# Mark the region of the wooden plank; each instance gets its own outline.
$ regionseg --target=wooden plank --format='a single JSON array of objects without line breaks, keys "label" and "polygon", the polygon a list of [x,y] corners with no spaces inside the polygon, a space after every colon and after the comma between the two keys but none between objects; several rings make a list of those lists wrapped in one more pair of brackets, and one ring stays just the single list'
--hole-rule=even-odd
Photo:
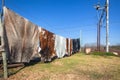
[{"label": "wooden plank", "polygon": [[[7,66],[8,70],[10,68],[23,67],[24,67],[24,64],[22,63],[16,63],[14,64],[8,64]],[[2,68],[3,70],[3,65]]]},{"label": "wooden plank", "polygon": [[23,63],[20,63],[16,64],[10,64],[6,67],[11,68],[22,67],[24,67],[24,64]]}]

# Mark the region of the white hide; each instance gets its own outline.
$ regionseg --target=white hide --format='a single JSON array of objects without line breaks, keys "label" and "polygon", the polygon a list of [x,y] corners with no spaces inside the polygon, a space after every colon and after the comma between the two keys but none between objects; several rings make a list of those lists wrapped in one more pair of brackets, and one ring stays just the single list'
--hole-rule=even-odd
[{"label": "white hide", "polygon": [[62,37],[63,36],[56,35],[55,38],[55,48],[56,54],[58,58],[61,58],[65,55],[66,51],[66,38]]},{"label": "white hide", "polygon": [[42,31],[41,27],[38,27],[39,31],[39,33]]},{"label": "white hide", "polygon": [[[37,48],[38,46],[38,52],[39,54],[41,50],[40,43],[40,38],[39,41]],[[42,31],[42,28],[40,26],[39,29],[39,35]]]}]

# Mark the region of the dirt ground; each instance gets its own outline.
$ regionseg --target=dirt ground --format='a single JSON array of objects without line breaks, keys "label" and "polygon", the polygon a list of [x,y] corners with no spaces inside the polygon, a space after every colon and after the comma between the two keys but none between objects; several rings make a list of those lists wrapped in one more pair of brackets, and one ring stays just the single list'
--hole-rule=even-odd
[{"label": "dirt ground", "polygon": [[[57,59],[53,61],[50,63],[40,63],[42,62],[31,63],[25,66],[24,66],[13,68],[8,69],[9,73],[9,78],[6,80],[120,80],[120,57],[112,56],[108,56],[90,55],[86,55],[82,53],[78,53],[74,55],[72,55],[72,56],[59,59]],[[0,73],[1,77],[0,80],[3,80],[2,76],[3,74],[3,70],[1,70]]]}]

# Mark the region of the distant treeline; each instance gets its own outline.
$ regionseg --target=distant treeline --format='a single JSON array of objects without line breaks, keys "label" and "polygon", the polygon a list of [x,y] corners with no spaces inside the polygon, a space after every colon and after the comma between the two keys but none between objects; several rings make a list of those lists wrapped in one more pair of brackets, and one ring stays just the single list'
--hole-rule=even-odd
[{"label": "distant treeline", "polygon": [[110,48],[120,50],[120,44],[118,45],[110,46]]}]

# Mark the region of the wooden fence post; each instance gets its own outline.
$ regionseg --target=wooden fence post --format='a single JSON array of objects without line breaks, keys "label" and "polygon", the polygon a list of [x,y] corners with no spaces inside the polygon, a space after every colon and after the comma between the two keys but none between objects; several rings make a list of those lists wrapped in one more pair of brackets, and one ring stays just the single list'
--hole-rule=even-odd
[{"label": "wooden fence post", "polygon": [[7,63],[6,52],[5,53],[4,44],[4,40],[3,35],[4,37],[3,33],[3,29],[2,16],[0,18],[0,23],[1,35],[0,33],[1,37],[1,48],[0,52],[2,52],[3,64],[4,73],[4,77],[5,79],[8,78]]}]

